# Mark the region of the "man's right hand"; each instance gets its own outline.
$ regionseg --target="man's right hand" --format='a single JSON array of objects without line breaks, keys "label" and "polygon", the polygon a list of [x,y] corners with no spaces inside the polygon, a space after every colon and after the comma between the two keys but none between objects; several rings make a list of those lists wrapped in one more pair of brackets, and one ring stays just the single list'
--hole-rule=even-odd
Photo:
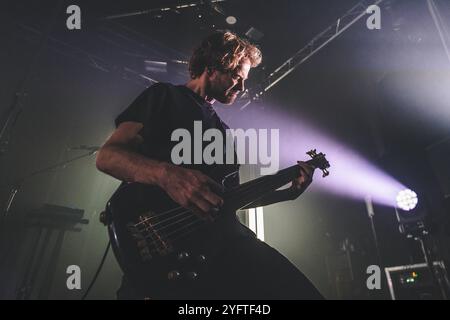
[{"label": "man's right hand", "polygon": [[222,189],[220,185],[204,174],[196,170],[192,170],[147,158],[137,153],[137,148],[144,141],[140,134],[144,124],[136,122],[129,121],[120,124],[120,125],[107,140],[98,153],[96,164],[99,170],[117,178],[123,181],[157,185],[164,189],[173,200],[182,206],[193,211],[204,218],[212,218],[208,213],[214,208],[220,207],[223,203],[223,199],[217,195]]},{"label": "man's right hand", "polygon": [[223,199],[216,193],[220,193],[221,187],[218,183],[198,170],[193,170],[173,165],[167,164],[159,182],[160,187],[163,188],[172,199],[183,207],[193,211],[201,217],[207,219],[212,220],[212,217],[208,214],[215,208],[220,208],[223,204]]}]

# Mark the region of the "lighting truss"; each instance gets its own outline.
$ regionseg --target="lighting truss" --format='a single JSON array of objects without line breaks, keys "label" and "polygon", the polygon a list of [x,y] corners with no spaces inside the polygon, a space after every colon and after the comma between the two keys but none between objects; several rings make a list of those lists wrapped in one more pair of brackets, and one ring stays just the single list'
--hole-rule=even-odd
[{"label": "lighting truss", "polygon": [[250,91],[250,99],[241,109],[241,110],[248,106],[252,101],[258,99],[269,90],[284,78],[308,60],[319,51],[367,14],[366,12],[369,6],[382,4],[381,3],[386,0],[363,0],[357,4],[335,22],[315,37],[304,47],[297,52],[274,71],[265,79],[260,83],[257,90]]}]

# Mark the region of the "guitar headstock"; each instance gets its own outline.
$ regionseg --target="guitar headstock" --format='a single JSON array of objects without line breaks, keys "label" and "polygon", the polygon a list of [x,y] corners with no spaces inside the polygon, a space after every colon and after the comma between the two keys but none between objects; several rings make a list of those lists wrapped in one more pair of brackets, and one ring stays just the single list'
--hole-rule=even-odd
[{"label": "guitar headstock", "polygon": [[307,153],[312,159],[307,161],[307,163],[315,168],[320,169],[323,173],[323,177],[325,177],[329,175],[328,167],[329,169],[330,165],[328,161],[325,156],[325,154],[321,153],[317,154],[316,149],[314,149],[307,152]]}]

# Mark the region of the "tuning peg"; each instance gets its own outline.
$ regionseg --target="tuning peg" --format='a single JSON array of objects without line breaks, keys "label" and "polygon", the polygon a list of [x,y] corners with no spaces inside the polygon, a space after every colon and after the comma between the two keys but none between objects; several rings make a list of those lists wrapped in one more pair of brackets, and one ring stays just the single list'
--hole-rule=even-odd
[{"label": "tuning peg", "polygon": [[310,157],[315,158],[313,157],[317,156],[317,154],[316,149],[314,149],[307,152],[307,153]]}]

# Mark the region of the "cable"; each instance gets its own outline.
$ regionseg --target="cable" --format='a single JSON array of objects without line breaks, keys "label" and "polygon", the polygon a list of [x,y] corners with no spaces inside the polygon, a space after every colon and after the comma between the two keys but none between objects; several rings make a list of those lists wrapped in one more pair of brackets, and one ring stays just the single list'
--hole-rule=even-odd
[{"label": "cable", "polygon": [[109,240],[105,251],[101,261],[93,278],[88,288],[82,297],[81,300],[85,300],[85,299],[89,293],[95,282],[103,266],[109,251],[111,244],[111,243]]}]

